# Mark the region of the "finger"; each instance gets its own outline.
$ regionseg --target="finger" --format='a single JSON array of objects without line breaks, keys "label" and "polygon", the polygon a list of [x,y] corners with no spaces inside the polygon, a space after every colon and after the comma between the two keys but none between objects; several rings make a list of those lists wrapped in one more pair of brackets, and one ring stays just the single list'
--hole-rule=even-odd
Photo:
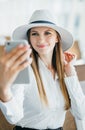
[{"label": "finger", "polygon": [[65,59],[68,63],[69,61],[69,57],[67,53],[65,56]]},{"label": "finger", "polygon": [[[7,66],[12,67],[10,66],[14,65],[16,60],[22,55],[27,52],[28,48],[26,47],[25,47],[18,49],[19,50],[15,53],[17,54],[12,55],[10,59],[7,60],[6,58],[7,61],[6,62]],[[29,50],[30,50],[30,49],[29,48]]]},{"label": "finger", "polygon": [[72,60],[69,62],[73,65],[75,65],[75,63],[77,58],[76,54],[75,56],[73,56]]},{"label": "finger", "polygon": [[[23,52],[26,47],[27,49],[31,47],[28,45],[25,46],[22,44],[19,45],[15,48],[11,50],[11,51],[6,53],[6,55],[5,60],[9,60],[10,58],[17,54],[17,52],[21,49],[22,50],[23,48]],[[5,49],[6,51],[6,48]]]},{"label": "finger", "polygon": [[68,55],[74,57],[76,56],[76,54],[69,52],[65,52],[64,55]]},{"label": "finger", "polygon": [[17,54],[15,54],[10,58],[13,62],[16,61],[16,60],[27,52],[30,54],[31,53],[31,49],[28,49],[28,47],[23,47],[25,48],[20,49],[15,53]]},{"label": "finger", "polygon": [[30,55],[32,50],[30,48],[30,50],[26,52],[22,55],[19,57],[18,58],[15,62],[13,66],[11,67],[14,68],[15,68],[20,65],[24,63],[22,62],[26,62],[25,61],[30,59]]},{"label": "finger", "polygon": [[69,62],[72,60],[74,55],[70,53],[65,53],[65,60]]},{"label": "finger", "polygon": [[17,51],[15,55],[14,55],[9,59],[4,58],[3,57],[2,62],[6,71],[9,69],[13,69],[11,68],[16,64],[14,63],[17,58],[21,55],[27,51],[27,48],[24,47],[24,48],[21,49],[20,47],[20,50]]},{"label": "finger", "polygon": [[75,55],[73,54],[68,54],[69,60],[70,61],[74,59],[75,57]]},{"label": "finger", "polygon": [[32,58],[28,59],[30,60],[27,60],[22,64],[17,67],[17,71],[19,72],[23,70],[27,67],[32,63]]}]

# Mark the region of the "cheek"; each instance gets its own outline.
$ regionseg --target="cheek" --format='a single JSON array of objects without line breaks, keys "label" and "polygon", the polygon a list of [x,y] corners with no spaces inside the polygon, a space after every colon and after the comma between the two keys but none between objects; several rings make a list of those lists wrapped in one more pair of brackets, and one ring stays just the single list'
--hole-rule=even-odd
[{"label": "cheek", "polygon": [[31,45],[35,45],[36,44],[36,40],[32,38],[31,40],[30,38]]},{"label": "cheek", "polygon": [[58,41],[54,38],[49,38],[48,41],[50,44],[54,44]]}]

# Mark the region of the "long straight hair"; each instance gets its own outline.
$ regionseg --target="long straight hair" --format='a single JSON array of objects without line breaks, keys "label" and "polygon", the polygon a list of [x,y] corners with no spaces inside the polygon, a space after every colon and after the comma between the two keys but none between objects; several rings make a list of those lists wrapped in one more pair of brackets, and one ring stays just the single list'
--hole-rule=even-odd
[{"label": "long straight hair", "polygon": [[[56,32],[57,34],[58,39],[58,43],[56,43],[56,44],[53,51],[52,61],[52,65],[55,71],[56,72],[57,72],[59,78],[60,88],[65,100],[65,108],[66,110],[70,108],[71,104],[70,105],[70,100],[66,86],[65,82],[64,81],[65,76],[64,67],[62,56],[63,53],[61,44],[61,40],[60,36],[58,32]],[[32,47],[32,55],[31,55],[33,59],[33,61],[31,65],[33,69],[36,79],[37,84],[40,97],[41,101],[46,105],[48,105],[48,101],[44,87],[39,71],[38,62],[38,54]],[[30,38],[30,31],[31,29],[27,31],[27,35],[29,44],[31,45]]]}]

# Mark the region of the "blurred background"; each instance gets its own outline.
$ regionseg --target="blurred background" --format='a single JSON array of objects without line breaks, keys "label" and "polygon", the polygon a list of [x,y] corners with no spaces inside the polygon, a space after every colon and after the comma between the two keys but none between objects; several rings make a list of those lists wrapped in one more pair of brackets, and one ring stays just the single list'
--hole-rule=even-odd
[{"label": "blurred background", "polygon": [[[2,44],[4,44],[5,39],[11,39],[12,34],[15,28],[21,25],[26,24],[28,23],[29,19],[33,12],[37,9],[47,9],[54,13],[56,17],[56,22],[58,25],[59,26],[63,27],[72,33],[72,34],[74,38],[74,44],[73,46],[69,51],[76,54],[77,55],[77,59],[75,63],[75,65],[80,83],[82,88],[85,94],[85,0],[0,0],[0,57],[1,55],[1,50],[3,53],[3,48]],[[85,130],[85,120],[78,120],[74,119],[70,112],[68,110],[65,122],[63,127],[64,129],[65,130]],[[0,130],[13,130],[13,126],[10,125],[6,120],[3,115],[1,111],[0,112]]]},{"label": "blurred background", "polygon": [[[72,33],[72,34],[74,38],[74,46],[69,50],[77,54],[77,58],[79,61],[79,63],[84,63],[85,61],[85,25],[85,0],[0,0],[0,37],[2,38],[5,36],[9,39],[12,35],[13,30],[17,27],[24,24],[27,24],[29,20],[29,18],[33,12],[34,10],[39,9],[47,9],[49,10],[56,15],[56,24],[57,22],[59,26],[63,27]],[[81,59],[83,60],[80,60]]]}]

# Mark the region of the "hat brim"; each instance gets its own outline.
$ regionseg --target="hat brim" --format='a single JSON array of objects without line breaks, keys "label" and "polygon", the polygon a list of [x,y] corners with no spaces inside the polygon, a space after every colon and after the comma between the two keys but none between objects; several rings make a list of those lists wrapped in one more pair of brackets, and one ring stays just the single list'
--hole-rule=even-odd
[{"label": "hat brim", "polygon": [[27,37],[27,31],[32,28],[35,27],[39,27],[44,26],[42,27],[46,26],[44,27],[49,27],[55,30],[60,34],[61,38],[62,47],[63,51],[65,51],[72,47],[73,43],[73,38],[71,34],[71,33],[64,29],[60,27],[53,24],[48,24],[42,23],[44,24],[38,23],[34,24],[36,23],[32,24],[34,23],[27,25],[25,25],[21,26],[15,29],[13,33],[12,38],[15,40],[20,40],[21,39],[28,40]]}]

